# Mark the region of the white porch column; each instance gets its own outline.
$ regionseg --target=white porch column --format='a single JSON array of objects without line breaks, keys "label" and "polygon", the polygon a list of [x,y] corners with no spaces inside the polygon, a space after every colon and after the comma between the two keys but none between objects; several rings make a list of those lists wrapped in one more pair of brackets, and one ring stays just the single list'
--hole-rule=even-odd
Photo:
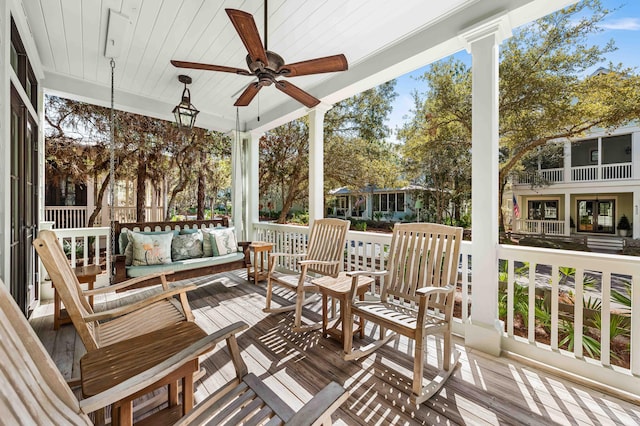
[{"label": "white porch column", "polygon": [[563,179],[565,183],[569,183],[572,179],[571,161],[571,142],[567,140],[564,144],[563,167]]},{"label": "white porch column", "polygon": [[252,132],[248,141],[247,170],[247,233],[246,240],[250,241],[254,241],[253,230],[253,224],[259,222],[259,141],[263,134],[262,132]]},{"label": "white porch column", "polygon": [[564,199],[564,214],[565,230],[564,234],[566,235],[570,235],[571,233],[571,227],[570,229],[571,221],[571,196],[570,192],[565,190]]},{"label": "white porch column", "polygon": [[245,182],[244,175],[245,161],[243,149],[243,140],[247,135],[241,132],[233,131],[229,133],[232,139],[232,153],[231,190],[232,218],[238,240],[242,241],[246,241],[247,236],[245,230],[243,212],[245,211],[244,204],[244,188]]},{"label": "white porch column", "polygon": [[632,230],[632,235],[634,239],[640,238],[640,189],[635,189],[633,192],[633,206],[632,225],[633,229]]},{"label": "white porch column", "polygon": [[313,224],[313,220],[324,218],[324,166],[323,168],[324,152],[323,127],[325,113],[332,107],[332,105],[320,104],[313,109],[309,114],[309,225]]},{"label": "white porch column", "polygon": [[502,328],[498,319],[497,299],[498,295],[498,261],[497,257],[498,237],[498,183],[499,173],[498,164],[499,130],[498,126],[499,74],[498,60],[499,56],[498,46],[504,35],[506,15],[485,20],[461,36],[469,43],[472,56],[472,268],[473,302],[472,314],[465,328],[465,343],[469,346],[497,356],[501,349]]}]

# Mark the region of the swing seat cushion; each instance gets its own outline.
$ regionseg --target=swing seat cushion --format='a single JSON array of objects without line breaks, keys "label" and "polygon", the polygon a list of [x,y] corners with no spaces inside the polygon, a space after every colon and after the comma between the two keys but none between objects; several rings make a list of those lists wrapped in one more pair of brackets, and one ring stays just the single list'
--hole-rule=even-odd
[{"label": "swing seat cushion", "polygon": [[173,271],[175,272],[217,265],[221,265],[232,262],[243,261],[244,257],[244,253],[240,252],[234,252],[229,254],[212,257],[205,257],[172,261],[171,263],[139,266],[126,266],[127,277],[134,278],[159,272]]}]

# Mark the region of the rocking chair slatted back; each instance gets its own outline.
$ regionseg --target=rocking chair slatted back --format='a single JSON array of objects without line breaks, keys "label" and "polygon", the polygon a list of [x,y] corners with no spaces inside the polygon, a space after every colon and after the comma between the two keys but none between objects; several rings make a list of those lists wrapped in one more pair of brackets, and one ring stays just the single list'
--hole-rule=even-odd
[{"label": "rocking chair slatted back", "polygon": [[72,269],[61,245],[54,232],[42,230],[34,242],[34,246],[50,277],[79,335],[88,351],[96,349],[100,346],[96,334],[97,323],[84,321],[83,318],[94,313],[86,298],[82,296],[82,291],[79,281]]},{"label": "rocking chair slatted back", "polygon": [[[389,256],[390,260],[388,267],[389,275],[389,283],[383,287],[382,300],[387,300],[391,298],[409,302],[413,305],[420,299],[420,295],[415,293],[417,289],[427,287],[440,287],[455,283],[462,230],[458,229],[452,234],[450,226],[426,224],[396,224],[394,229]],[[454,300],[440,294],[430,296],[429,308],[445,311],[445,300]]]},{"label": "rocking chair slatted back", "polygon": [[[346,234],[349,226],[345,226],[345,221],[338,219],[326,218],[317,220],[313,223],[309,239],[309,244],[307,250],[307,259],[312,259],[328,261],[337,263],[330,265],[321,265],[313,264],[308,266],[307,271],[318,274],[328,276],[337,277],[341,269],[344,252],[344,243],[346,239]],[[342,242],[342,245],[335,243]]]},{"label": "rocking chair slatted back", "polygon": [[79,403],[64,380],[62,376],[13,300],[4,284],[0,281],[0,358],[2,362],[0,370],[0,423],[10,425],[35,424],[76,425],[82,424],[91,425],[88,417],[80,413]]},{"label": "rocking chair slatted back", "polygon": [[[143,297],[130,304],[95,314],[85,296],[54,231],[42,230],[33,244],[41,259],[87,351],[92,351],[104,346],[154,331],[184,321],[194,321],[185,293],[189,290],[188,286],[169,290],[165,277],[157,274],[149,277],[158,277],[163,285],[163,292]],[[111,292],[120,288],[126,288],[128,284],[146,279],[142,277],[103,288],[92,290],[104,293]],[[172,296],[179,295],[179,302]]]},{"label": "rocking chair slatted back", "polygon": [[[402,335],[414,340],[414,367],[411,400],[418,404],[426,400],[438,392],[452,373],[458,361],[459,354],[457,350],[451,360],[451,326],[460,248],[462,237],[462,228],[426,223],[395,224],[390,248],[387,270],[376,273],[386,275],[388,280],[383,287],[380,298],[363,301],[355,299],[356,285],[352,284],[351,294],[352,304],[345,307],[343,330],[345,330],[344,345],[345,359],[350,360],[366,356],[384,345],[394,336]],[[426,334],[443,334],[443,359],[441,372],[427,386],[423,386],[424,346]],[[380,339],[357,350],[352,350],[352,331],[355,316],[379,326]],[[377,274],[369,271],[359,271],[352,275]]]}]

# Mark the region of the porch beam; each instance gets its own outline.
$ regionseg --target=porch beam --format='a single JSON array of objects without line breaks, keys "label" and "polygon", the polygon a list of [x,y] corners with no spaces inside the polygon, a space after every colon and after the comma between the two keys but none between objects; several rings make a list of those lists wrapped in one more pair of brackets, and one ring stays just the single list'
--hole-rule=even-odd
[{"label": "porch beam", "polygon": [[501,350],[502,327],[498,317],[498,260],[497,256],[498,242],[498,183],[499,171],[498,167],[499,129],[498,125],[499,103],[499,43],[505,38],[510,36],[511,27],[506,13],[500,13],[476,25],[460,36],[467,41],[472,58],[472,222],[473,226],[472,241],[473,269],[472,267],[473,299],[472,313],[465,327],[465,343],[469,346],[497,356]]},{"label": "porch beam", "polygon": [[326,112],[333,106],[322,103],[309,112],[309,227],[317,219],[322,219],[324,216],[324,159],[324,119]]}]

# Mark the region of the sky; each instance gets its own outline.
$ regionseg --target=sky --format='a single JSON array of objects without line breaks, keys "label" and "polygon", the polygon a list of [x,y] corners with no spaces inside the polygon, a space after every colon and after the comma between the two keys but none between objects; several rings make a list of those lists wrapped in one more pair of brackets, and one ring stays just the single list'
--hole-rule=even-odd
[{"label": "sky", "polygon": [[[601,66],[606,67],[609,62],[621,63],[626,67],[636,67],[640,73],[640,49],[638,48],[640,40],[640,0],[602,0],[602,6],[610,10],[617,9],[604,20],[601,26],[604,31],[593,36],[591,41],[603,45],[613,38],[618,49],[610,54],[605,62],[590,69],[589,73],[596,70]],[[396,142],[396,129],[402,126],[404,122],[408,120],[413,106],[413,94],[414,90],[425,91],[425,82],[415,80],[427,70],[428,66],[419,69],[404,75],[396,79],[396,91],[398,95],[393,104],[393,109],[386,123],[392,130],[391,142]],[[471,57],[465,50],[453,56],[471,66]]]}]

